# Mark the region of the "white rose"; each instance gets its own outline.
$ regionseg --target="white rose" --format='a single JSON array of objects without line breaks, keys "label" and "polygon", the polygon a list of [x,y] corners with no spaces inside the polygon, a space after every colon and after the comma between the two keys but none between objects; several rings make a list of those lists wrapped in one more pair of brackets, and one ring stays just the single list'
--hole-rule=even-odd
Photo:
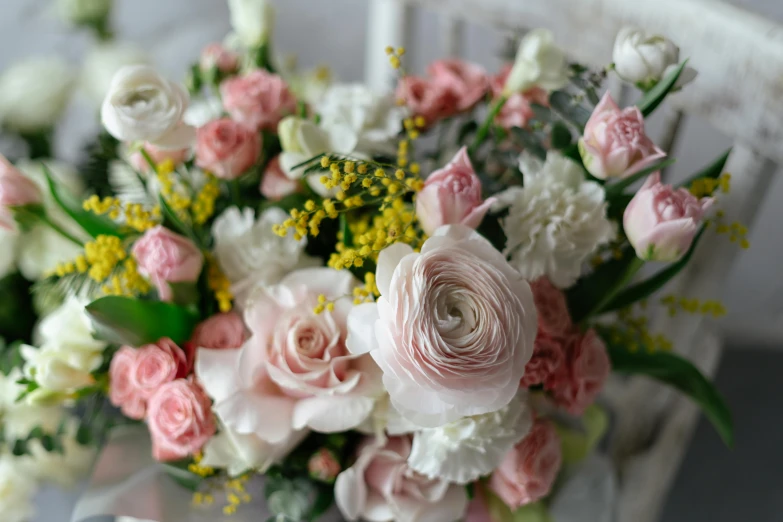
[{"label": "white rose", "polygon": [[61,306],[42,319],[36,329],[36,336],[41,344],[54,344],[66,351],[83,353],[94,356],[100,359],[108,343],[93,339],[94,330],[90,319],[85,310],[85,302],[76,297],[68,297]]},{"label": "white rose", "polygon": [[230,12],[231,24],[235,32],[244,46],[251,48],[258,47],[266,43],[270,39],[274,20],[274,9],[267,0],[228,0]]},{"label": "white rose", "polygon": [[74,78],[71,68],[62,59],[51,57],[47,58],[34,58],[16,64],[7,69],[0,77],[0,120],[6,126],[21,133],[34,133],[49,129],[54,126],[62,115],[70,99]]},{"label": "white rose", "polygon": [[25,360],[24,373],[27,378],[36,382],[40,387],[27,396],[28,402],[32,404],[46,404],[50,399],[55,401],[69,393],[82,388],[90,386],[95,382],[90,374],[100,366],[100,359],[87,353],[75,351],[67,351],[54,344],[48,344],[38,348],[23,344],[21,352]]},{"label": "white rose", "polygon": [[189,103],[189,95],[182,86],[164,78],[151,67],[142,65],[125,66],[117,72],[112,80],[108,93],[102,105],[101,116],[104,127],[114,137],[121,141],[146,141],[161,148],[172,149],[181,149],[191,146],[195,138],[195,129],[181,121]]},{"label": "white rose", "polygon": [[679,64],[679,48],[671,41],[659,35],[648,36],[642,29],[635,27],[624,27],[618,34],[615,41],[613,52],[613,59],[615,71],[623,79],[632,83],[649,83],[661,80],[664,76],[668,68]]},{"label": "white rose", "polygon": [[36,490],[36,483],[23,470],[21,460],[10,455],[2,455],[0,459],[0,510],[3,522],[27,522],[34,512],[31,500]]},{"label": "white rose", "polygon": [[566,56],[554,43],[554,36],[550,31],[543,29],[536,29],[528,33],[521,41],[518,49],[514,64],[507,78],[503,91],[507,94],[525,91],[536,86],[548,91],[560,89],[568,83],[568,66]]},{"label": "white rose", "polygon": [[405,117],[407,110],[397,105],[393,95],[376,93],[362,84],[341,84],[330,87],[316,109],[321,118],[320,126],[327,129],[336,126],[349,128],[357,135],[358,141],[356,150],[370,154],[376,152],[394,152],[393,142],[402,130],[402,121]]},{"label": "white rose", "polygon": [[110,88],[113,78],[117,71],[126,66],[148,63],[148,58],[145,52],[133,44],[125,42],[104,42],[94,46],[85,57],[81,73],[80,85],[82,89],[95,103],[100,104],[105,98]]},{"label": "white rose", "polygon": [[68,21],[75,24],[87,24],[100,22],[108,16],[111,10],[112,4],[112,0],[58,0],[58,6],[60,14],[64,20]]}]

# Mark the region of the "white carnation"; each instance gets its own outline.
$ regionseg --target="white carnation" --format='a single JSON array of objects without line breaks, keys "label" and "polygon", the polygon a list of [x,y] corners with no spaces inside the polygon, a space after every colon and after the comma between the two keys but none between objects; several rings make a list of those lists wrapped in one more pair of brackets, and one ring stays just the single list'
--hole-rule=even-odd
[{"label": "white carnation", "polygon": [[510,264],[520,272],[525,279],[533,280],[546,275],[557,287],[566,287],[574,283],[580,275],[583,264],[598,247],[613,240],[616,235],[616,227],[607,217],[607,205],[604,191],[600,184],[586,180],[581,168],[574,162],[556,153],[549,153],[544,163],[524,153],[520,160],[520,167],[524,176],[524,187],[513,187],[497,195],[498,202],[492,207],[496,211],[508,206],[510,214],[501,221],[507,240],[504,252],[510,259]]},{"label": "white carnation", "polygon": [[36,482],[24,472],[22,460],[9,455],[2,455],[0,459],[0,510],[3,522],[27,522],[33,514],[32,497],[36,491]]},{"label": "white carnation", "polygon": [[109,90],[113,78],[116,72],[125,66],[149,63],[146,53],[134,44],[123,42],[105,42],[94,46],[85,57],[80,80],[81,89],[96,103],[101,104]]},{"label": "white carnation", "polygon": [[314,262],[304,254],[305,240],[296,241],[291,234],[284,237],[278,236],[273,230],[274,224],[281,224],[288,216],[284,211],[276,207],[269,208],[256,219],[254,210],[247,208],[241,211],[235,207],[230,207],[215,220],[212,229],[212,233],[215,240],[215,253],[222,269],[232,284],[232,291],[241,307],[244,300],[255,286],[274,284],[289,272],[305,266],[314,266]]},{"label": "white carnation", "polygon": [[422,429],[414,434],[412,449],[408,461],[409,466],[414,470],[430,478],[440,478],[459,484],[466,484],[493,471],[500,463],[505,455],[512,447],[526,436],[532,426],[533,416],[527,401],[527,390],[520,390],[510,404],[495,412],[467,417],[437,428]]},{"label": "white carnation", "polygon": [[0,121],[9,128],[24,133],[34,133],[49,129],[55,125],[63,113],[70,99],[74,76],[68,64],[58,58],[35,58],[18,63],[5,70],[0,79]]}]

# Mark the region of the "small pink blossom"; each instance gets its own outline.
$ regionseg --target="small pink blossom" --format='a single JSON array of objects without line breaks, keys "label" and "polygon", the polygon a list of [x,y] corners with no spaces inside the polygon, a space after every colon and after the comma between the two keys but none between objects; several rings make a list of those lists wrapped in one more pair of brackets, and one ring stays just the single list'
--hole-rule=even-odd
[{"label": "small pink blossom", "polygon": [[474,229],[478,227],[495,199],[491,197],[483,202],[481,182],[474,170],[464,146],[445,167],[429,175],[423,188],[416,197],[416,213],[422,227],[427,234],[431,234],[440,226],[452,224],[461,224]]},{"label": "small pink blossom", "polygon": [[235,52],[227,48],[223,45],[219,43],[213,43],[206,46],[202,51],[200,61],[200,66],[203,71],[208,71],[215,68],[222,73],[229,74],[237,71],[239,64],[239,55]]},{"label": "small pink blossom", "polygon": [[146,400],[135,383],[133,376],[137,363],[137,349],[123,345],[112,358],[109,370],[109,398],[112,405],[119,408],[126,417],[137,420],[143,419],[146,412]]},{"label": "small pink blossom", "polygon": [[219,178],[229,180],[236,179],[251,168],[259,158],[261,151],[261,137],[259,133],[227,118],[223,118],[209,122],[197,130],[196,159],[196,164],[201,168],[210,172]]},{"label": "small pink blossom", "polygon": [[560,440],[551,421],[537,420],[528,435],[506,455],[498,468],[491,476],[489,486],[510,508],[514,509],[537,501],[548,495],[560,468],[562,459]]},{"label": "small pink blossom", "polygon": [[10,230],[16,230],[16,225],[10,207],[41,203],[41,196],[41,192],[37,185],[30,179],[25,176],[10,163],[4,156],[0,155],[0,227]]},{"label": "small pink blossom", "polygon": [[428,73],[433,82],[449,91],[454,101],[457,112],[464,112],[474,107],[484,96],[487,92],[489,87],[489,80],[484,69],[478,65],[455,59],[434,61],[428,68]]},{"label": "small pink blossom", "polygon": [[287,85],[281,77],[261,69],[258,69],[244,75],[230,78],[221,83],[220,89],[225,109],[234,120],[256,130],[276,130],[278,124],[283,117],[293,114],[296,110],[296,100]]},{"label": "small pink blossom", "polygon": [[[190,148],[176,149],[164,149],[149,143],[144,143],[143,149],[147,154],[155,165],[160,165],[168,161],[172,162],[175,167],[180,165],[187,159],[190,154]],[[151,169],[150,164],[141,152],[137,151],[132,154],[130,158],[131,165],[137,170],[144,173],[148,173]]]},{"label": "small pink blossom", "polygon": [[342,470],[342,468],[339,462],[331,451],[323,447],[311,457],[308,462],[308,471],[310,476],[315,479],[320,481],[329,483],[333,482]]},{"label": "small pink blossom", "polygon": [[278,155],[270,161],[264,173],[260,186],[260,191],[263,196],[269,200],[274,201],[278,201],[291,194],[293,194],[302,190],[302,185],[300,180],[292,180],[284,173],[280,166],[280,156]]},{"label": "small pink blossom", "polygon": [[539,331],[545,332],[549,335],[561,335],[566,333],[573,327],[565,296],[562,291],[557,288],[545,277],[541,277],[531,283],[531,288],[538,313]]},{"label": "small pink blossom", "polygon": [[610,373],[611,366],[605,346],[603,342],[594,330],[590,329],[583,334],[577,333],[568,338],[565,351],[565,361],[560,370],[548,387],[552,392],[558,404],[574,415],[581,415],[596,399]]},{"label": "small pink blossom", "polygon": [[199,324],[195,329],[191,338],[191,342],[198,348],[219,349],[233,349],[240,348],[243,344],[247,336],[247,331],[242,317],[238,314],[234,312],[227,312],[214,315]]},{"label": "small pink blossom", "polygon": [[624,215],[623,224],[626,236],[635,249],[638,257],[644,260],[673,262],[679,260],[689,249],[704,219],[705,212],[714,201],[710,198],[697,198],[684,188],[675,189],[670,185],[661,184],[660,173],[656,172],[650,175],[643,186],[636,194],[626,208]]},{"label": "small pink blossom", "polygon": [[216,432],[216,425],[211,412],[211,401],[197,384],[184,379],[179,379],[161,386],[149,400],[147,422],[152,440],[153,456],[157,461],[168,461],[181,459],[198,452]]},{"label": "small pink blossom", "polygon": [[408,75],[399,82],[396,93],[397,99],[402,101],[409,109],[414,116],[421,116],[426,121],[426,127],[430,127],[442,119],[456,113],[457,100],[451,91],[442,85],[432,80]]},{"label": "small pink blossom", "polygon": [[162,385],[173,380],[186,377],[190,371],[192,363],[182,349],[169,338],[162,338],[157,343],[145,345],[136,350],[135,362],[131,375],[131,383],[136,388],[138,393],[143,399],[148,400],[157,390]]},{"label": "small pink blossom", "polygon": [[585,127],[584,135],[579,142],[579,149],[585,166],[592,175],[600,179],[606,179],[610,177],[627,177],[649,166],[665,157],[665,152],[656,146],[645,133],[643,114],[636,105],[621,110],[607,91],[596,107]]},{"label": "small pink blossom", "polygon": [[557,377],[560,371],[565,359],[563,346],[564,338],[559,336],[551,337],[539,329],[535,342],[533,354],[530,360],[525,367],[525,372],[520,382],[520,386],[525,387],[529,387],[543,384],[545,388],[549,387]]},{"label": "small pink blossom", "polygon": [[[505,129],[509,129],[515,127],[524,128],[535,115],[531,104],[533,104],[549,107],[548,94],[545,90],[538,87],[534,87],[524,92],[514,92],[506,97],[507,99],[496,118],[496,123]],[[509,64],[502,68],[500,72],[491,81],[491,90],[493,97],[497,98],[503,94],[505,85],[512,66],[513,65]]]},{"label": "small pink blossom", "polygon": [[200,251],[190,239],[175,233],[161,225],[159,225],[147,231],[133,246],[132,253],[138,264],[140,273],[151,279],[156,286],[161,300],[166,301],[173,299],[173,293],[168,283],[195,282],[200,275],[204,259]]}]

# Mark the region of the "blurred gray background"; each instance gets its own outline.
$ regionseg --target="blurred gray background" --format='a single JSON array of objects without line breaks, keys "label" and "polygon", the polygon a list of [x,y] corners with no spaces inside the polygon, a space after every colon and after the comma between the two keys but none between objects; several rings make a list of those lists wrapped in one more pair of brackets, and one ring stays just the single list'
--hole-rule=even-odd
[{"label": "blurred gray background", "polygon": [[[718,386],[726,395],[736,417],[737,447],[732,451],[723,448],[709,426],[701,422],[664,513],[664,522],[738,521],[775,522],[783,521],[783,423],[779,422],[783,412],[773,385],[783,369],[783,243],[780,224],[783,219],[783,182],[775,181],[750,238],[752,248],[742,254],[731,278],[725,282],[724,302],[730,314],[718,324],[726,332],[729,348],[717,377]],[[278,18],[274,36],[275,50],[280,55],[296,54],[301,68],[327,64],[339,81],[359,80],[363,77],[367,0],[274,0]],[[228,30],[228,13],[224,0],[115,0],[114,24],[121,39],[136,42],[146,49],[159,67],[173,78],[179,78],[204,44],[221,40]],[[52,0],[0,0],[0,71],[21,57],[57,53],[69,59],[76,67],[92,40],[87,34],[75,33],[63,25],[52,9]],[[707,163],[729,145],[729,141],[698,121],[689,120],[683,141],[675,154],[679,160],[674,170],[684,175]],[[59,132],[60,155],[75,160],[81,141],[97,129],[86,101],[76,101],[70,109],[67,123]],[[426,62],[438,57],[436,14],[419,12],[415,21],[412,70],[421,70]],[[466,57],[495,70],[504,37],[485,28],[470,26],[467,32]],[[54,495],[41,502],[38,522],[62,522],[68,520],[67,496]],[[735,0],[737,4],[783,23],[783,0]],[[726,78],[730,82],[743,79]]]}]

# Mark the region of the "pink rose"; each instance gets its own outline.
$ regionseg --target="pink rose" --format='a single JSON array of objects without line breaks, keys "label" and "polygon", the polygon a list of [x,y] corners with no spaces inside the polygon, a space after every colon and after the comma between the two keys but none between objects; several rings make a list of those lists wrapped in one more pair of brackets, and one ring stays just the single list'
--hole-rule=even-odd
[{"label": "pink rose", "polygon": [[496,471],[491,475],[489,486],[510,508],[514,509],[537,501],[548,495],[560,468],[562,458],[560,441],[553,425],[546,420],[537,420],[528,435],[514,448],[507,454]]},{"label": "pink rose", "polygon": [[426,126],[430,127],[442,119],[454,114],[456,110],[456,99],[450,90],[432,80],[408,75],[401,79],[397,88],[396,97],[404,103],[414,115],[423,117],[426,122]]},{"label": "pink rose", "polygon": [[10,207],[41,203],[41,192],[37,185],[30,179],[25,176],[10,163],[4,156],[0,155],[0,227],[10,230],[16,230],[16,224]]},{"label": "pink rose", "polygon": [[428,72],[433,82],[448,90],[452,96],[458,112],[464,112],[474,107],[486,94],[489,86],[489,80],[484,69],[480,66],[456,59],[434,61],[428,68]]},{"label": "pink rose", "polygon": [[157,461],[168,461],[181,459],[198,452],[216,432],[216,426],[211,411],[211,401],[197,384],[183,379],[179,379],[161,386],[149,400],[147,422],[152,440],[153,456]]},{"label": "pink rose", "polygon": [[350,312],[348,347],[355,354],[369,352],[383,371],[383,382],[396,409],[408,420],[425,427],[437,427],[465,416],[494,412],[509,404],[517,393],[526,365],[532,356],[536,334],[536,312],[530,287],[487,240],[473,230],[461,225],[452,225],[438,228],[417,254],[408,244],[396,243],[381,251],[377,264],[376,281],[381,294],[376,303],[361,304]]},{"label": "pink rose", "polygon": [[197,130],[196,163],[199,167],[212,173],[219,178],[229,180],[236,179],[251,168],[259,158],[261,151],[261,138],[259,133],[227,118],[212,121]]},{"label": "pink rose", "polygon": [[462,519],[469,501],[464,487],[439,479],[430,479],[410,469],[406,462],[411,450],[411,440],[407,437],[392,437],[385,440],[367,439],[360,445],[357,462],[338,476],[335,485],[335,500],[340,512],[350,521],[363,520],[410,522],[446,522]]},{"label": "pink rose", "polygon": [[109,398],[112,405],[119,407],[124,415],[129,418],[139,420],[144,418],[146,410],[146,399],[142,395],[133,378],[133,374],[137,364],[137,350],[124,345],[112,358],[109,370]]},{"label": "pink rose", "polygon": [[584,135],[579,141],[579,150],[586,168],[591,174],[600,179],[612,177],[626,177],[649,166],[665,157],[666,153],[655,145],[645,133],[643,116],[638,107],[632,106],[621,110],[607,91],[596,107],[585,127]]},{"label": "pink rose", "polygon": [[[166,162],[171,161],[175,167],[181,165],[188,157],[190,153],[190,148],[178,149],[164,149],[149,143],[144,143],[143,148],[155,165],[160,165]],[[130,158],[131,165],[138,171],[145,173],[149,172],[151,168],[148,161],[141,152],[134,152]]]},{"label": "pink rose", "polygon": [[311,477],[319,481],[330,483],[334,481],[342,469],[340,464],[333,453],[326,448],[322,448],[311,457],[308,462],[308,472]]},{"label": "pink rose", "polygon": [[539,330],[545,332],[550,335],[558,335],[565,334],[573,327],[565,296],[562,291],[557,288],[545,277],[541,277],[531,283],[531,287],[538,314],[538,318]]},{"label": "pink rose", "polygon": [[191,341],[197,348],[220,349],[234,349],[239,348],[243,345],[247,335],[247,331],[242,317],[238,314],[234,312],[227,312],[214,315],[199,324],[195,329],[191,337]]},{"label": "pink rose", "polygon": [[575,334],[568,339],[565,351],[565,361],[556,377],[548,388],[552,391],[558,404],[574,415],[581,415],[595,400],[609,375],[611,368],[610,361],[603,342],[592,328],[583,334]]},{"label": "pink rose", "polygon": [[155,344],[147,344],[136,350],[134,365],[131,374],[131,382],[139,396],[147,400],[164,384],[187,376],[191,368],[191,363],[183,350],[169,338],[162,338]]},{"label": "pink rose", "polygon": [[201,70],[207,72],[214,68],[225,74],[229,74],[237,71],[239,64],[239,56],[238,54],[219,43],[213,43],[208,45],[202,50],[200,62]]},{"label": "pink rose", "polygon": [[283,117],[295,113],[296,109],[296,101],[285,82],[281,77],[263,70],[258,69],[244,75],[227,79],[221,84],[220,89],[225,109],[234,120],[256,130],[276,130],[277,125]]},{"label": "pink rose", "polygon": [[474,229],[478,227],[495,199],[490,198],[482,202],[482,184],[474,170],[464,146],[445,167],[429,175],[423,188],[416,197],[416,213],[421,226],[427,234],[431,234],[440,226],[452,224],[461,224]]},{"label": "pink rose", "polygon": [[147,231],[133,246],[132,253],[137,261],[140,273],[145,276],[150,278],[156,286],[161,300],[166,301],[173,299],[173,293],[168,283],[195,282],[200,275],[204,260],[202,254],[193,242],[189,239],[173,232],[161,225],[159,225]]},{"label": "pink rose", "polygon": [[302,187],[300,180],[293,180],[287,177],[280,166],[280,156],[278,155],[270,161],[264,173],[260,186],[260,191],[263,196],[269,200],[274,201],[278,201],[291,194],[301,191]]},{"label": "pink rose", "polygon": [[[534,87],[524,92],[515,92],[507,96],[507,99],[496,118],[496,123],[505,129],[509,129],[515,127],[524,128],[535,115],[531,104],[545,106],[549,106],[548,95],[546,91],[538,87]],[[491,83],[491,90],[493,97],[497,98],[503,94],[507,78],[513,66],[509,64],[502,69],[498,75],[492,78]]]},{"label": "pink rose", "polygon": [[705,212],[714,201],[710,198],[696,198],[686,188],[674,189],[673,186],[661,184],[659,172],[650,175],[643,186],[636,194],[626,208],[624,215],[623,224],[626,236],[635,249],[638,257],[644,260],[651,260],[673,262],[678,260],[689,250],[694,238],[702,224]]},{"label": "pink rose", "polygon": [[551,384],[556,379],[564,362],[563,337],[551,337],[540,330],[539,331],[535,341],[535,346],[532,357],[525,367],[525,372],[520,382],[520,386],[527,388],[529,387],[543,384],[547,389]]}]

